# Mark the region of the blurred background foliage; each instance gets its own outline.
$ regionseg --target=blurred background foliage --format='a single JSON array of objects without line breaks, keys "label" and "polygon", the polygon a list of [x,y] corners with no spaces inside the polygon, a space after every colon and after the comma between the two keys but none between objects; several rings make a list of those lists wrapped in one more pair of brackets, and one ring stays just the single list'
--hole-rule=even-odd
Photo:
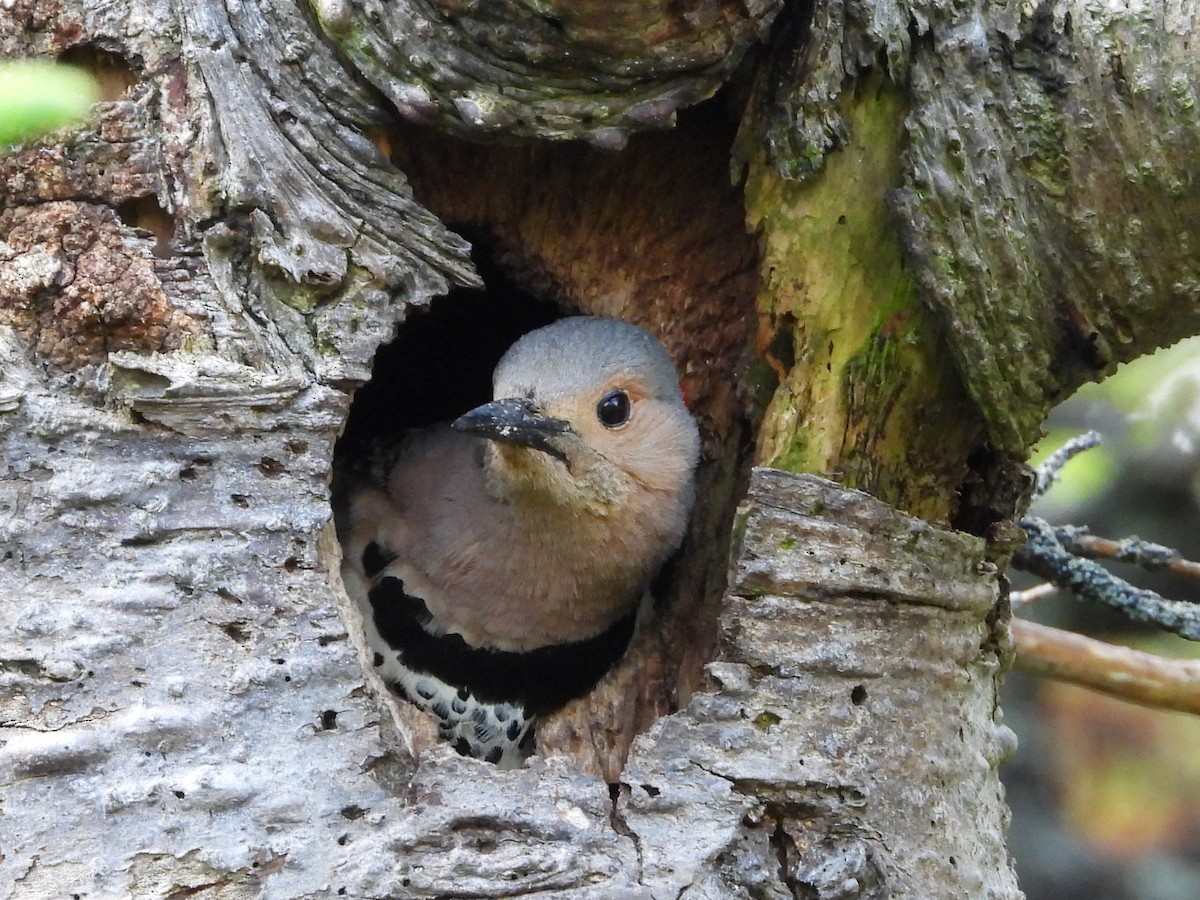
[{"label": "blurred background foliage", "polygon": [[45,60],[0,61],[0,149],[34,139],[67,124],[82,119],[89,107],[100,98],[99,89],[94,79],[82,69]]},{"label": "blurred background foliage", "polygon": [[[1013,672],[1006,680],[1003,702],[1007,721],[1021,739],[1018,754],[1003,772],[1013,816],[1009,841],[1022,886],[1030,900],[1198,900],[1200,896],[1200,717],[1139,707],[1080,688]],[[1093,428],[1103,435],[1104,445],[1076,456],[1064,469],[1060,481],[1034,506],[1034,512],[1057,524],[1088,525],[1094,534],[1116,539],[1133,535],[1178,549],[1190,560],[1200,557],[1200,340],[1196,337],[1124,366],[1104,383],[1088,385],[1053,412],[1033,460],[1035,464],[1074,436]],[[1061,596],[1022,608],[1023,617],[1167,656],[1200,657],[1200,645],[1133,622],[1113,611]],[[1105,561],[1113,573],[1172,598],[1200,602],[1199,582]],[[1014,587],[1028,587],[1034,581],[1015,572]]]}]

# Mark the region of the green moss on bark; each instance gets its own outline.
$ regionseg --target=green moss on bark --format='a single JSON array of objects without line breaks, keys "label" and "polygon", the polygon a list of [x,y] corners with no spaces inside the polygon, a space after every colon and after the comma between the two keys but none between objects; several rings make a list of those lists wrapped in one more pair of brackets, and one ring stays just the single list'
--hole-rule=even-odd
[{"label": "green moss on bark", "polygon": [[[803,184],[781,179],[761,156],[752,157],[746,192],[749,223],[759,230],[764,250],[758,349],[779,377],[760,432],[758,462],[792,471],[826,474],[928,518],[944,519],[950,514],[967,455],[980,433],[979,420],[961,387],[941,339],[937,321],[924,306],[905,267],[896,223],[887,203],[888,192],[899,184],[906,102],[901,92],[880,76],[866,79],[855,94],[843,96],[841,111],[853,137],[845,148],[829,157],[823,175]],[[790,359],[777,354],[780,346],[791,348]]]}]

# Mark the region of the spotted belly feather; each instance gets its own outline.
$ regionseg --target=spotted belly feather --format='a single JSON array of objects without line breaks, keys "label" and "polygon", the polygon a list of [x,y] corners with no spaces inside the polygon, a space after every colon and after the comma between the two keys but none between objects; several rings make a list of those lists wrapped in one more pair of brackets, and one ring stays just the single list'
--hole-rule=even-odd
[{"label": "spotted belly feather", "polygon": [[372,541],[361,551],[362,590],[355,590],[362,609],[366,636],[376,670],[395,693],[435,717],[440,737],[451,743],[458,752],[510,768],[519,766],[533,751],[537,718],[588,692],[624,653],[635,627],[636,608],[601,633],[589,639],[519,651],[469,645],[460,634],[444,631],[434,620],[424,600],[405,590],[405,568],[394,554]]}]

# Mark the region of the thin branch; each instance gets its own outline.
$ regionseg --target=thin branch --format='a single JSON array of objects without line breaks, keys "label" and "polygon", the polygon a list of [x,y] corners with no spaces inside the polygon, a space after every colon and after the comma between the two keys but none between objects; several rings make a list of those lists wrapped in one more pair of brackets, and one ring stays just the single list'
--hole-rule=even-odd
[{"label": "thin branch", "polygon": [[1009,595],[1010,606],[1014,611],[1031,603],[1051,597],[1060,593],[1060,588],[1052,583],[1046,582],[1021,591],[1012,591]]},{"label": "thin branch", "polygon": [[1050,455],[1037,469],[1037,479],[1033,497],[1042,497],[1057,480],[1063,467],[1076,455],[1101,444],[1102,438],[1098,432],[1090,431],[1069,440],[1061,447]]},{"label": "thin branch", "polygon": [[1113,540],[1091,535],[1086,526],[1055,526],[1056,537],[1068,552],[1091,559],[1102,558],[1135,564],[1151,571],[1166,571],[1179,576],[1200,580],[1200,563],[1185,559],[1178,550],[1131,536],[1121,540]]},{"label": "thin branch", "polygon": [[1019,522],[1028,539],[1013,557],[1013,566],[1033,573],[1071,592],[1080,599],[1104,603],[1122,610],[1131,617],[1154,624],[1191,640],[1200,640],[1200,605],[1167,599],[1152,591],[1138,588],[1110,573],[1097,563],[1073,555],[1060,542],[1053,527],[1039,517],[1026,517]]},{"label": "thin branch", "polygon": [[1169,659],[1019,619],[1013,619],[1011,627],[1016,647],[1016,666],[1035,675],[1069,682],[1100,691],[1117,698],[1151,707],[1200,714],[1200,660]]}]

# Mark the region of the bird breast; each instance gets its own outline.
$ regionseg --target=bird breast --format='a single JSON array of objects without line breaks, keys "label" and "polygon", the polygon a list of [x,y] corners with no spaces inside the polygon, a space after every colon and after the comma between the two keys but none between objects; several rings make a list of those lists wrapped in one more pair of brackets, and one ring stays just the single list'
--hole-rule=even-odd
[{"label": "bird breast", "polygon": [[404,523],[396,551],[406,563],[406,586],[423,599],[442,630],[460,633],[471,645],[521,650],[594,637],[634,607],[657,568],[678,542],[685,512],[663,515],[664,505],[680,502],[668,497],[635,497],[602,515],[544,503],[533,508],[493,497],[486,488],[479,457],[479,440],[447,430],[431,430],[415,436],[388,488]]}]

